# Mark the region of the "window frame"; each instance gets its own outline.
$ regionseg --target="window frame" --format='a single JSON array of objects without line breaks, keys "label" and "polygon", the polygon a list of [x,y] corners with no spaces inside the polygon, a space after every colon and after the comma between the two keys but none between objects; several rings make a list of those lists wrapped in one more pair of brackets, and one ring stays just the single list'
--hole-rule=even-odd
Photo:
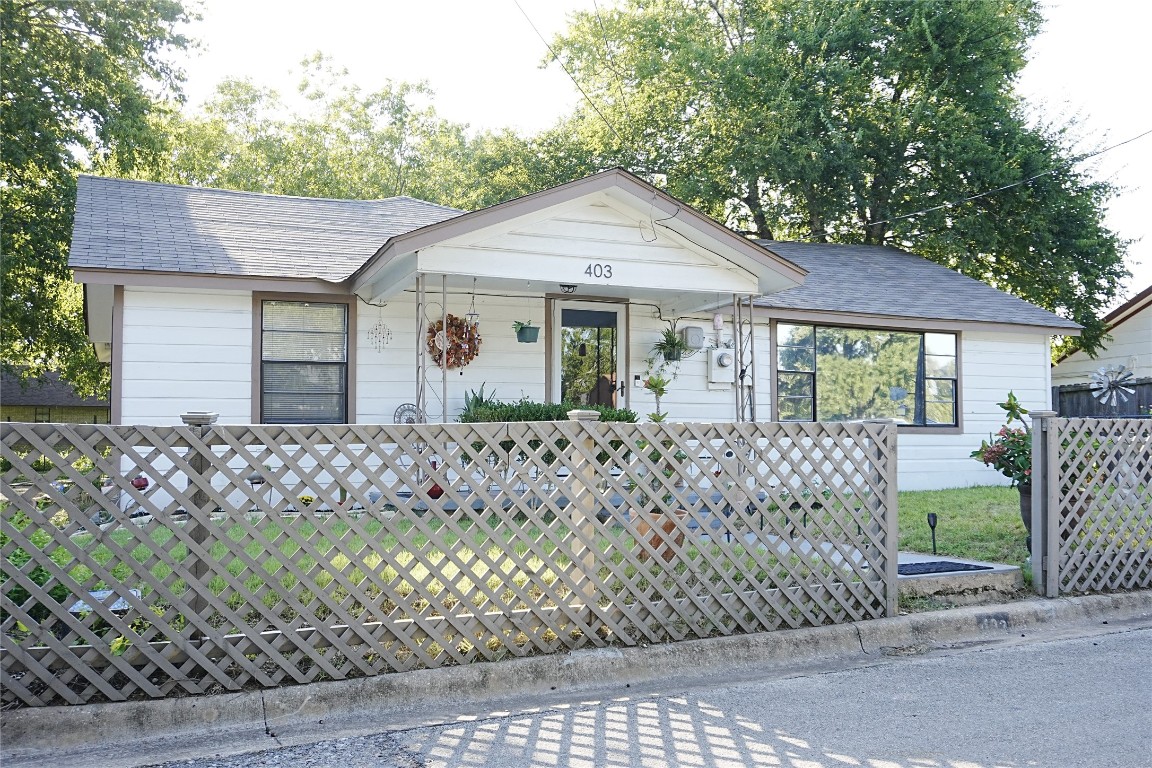
[{"label": "window frame", "polygon": [[[270,423],[291,425],[297,422],[268,422],[263,419],[264,408],[263,397],[263,313],[264,303],[270,301],[344,305],[346,314],[346,348],[344,394],[344,421],[322,423],[356,423],[356,361],[357,339],[356,327],[357,305],[356,297],[344,294],[320,294],[253,292],[251,419],[254,424]],[[328,363],[328,365],[340,365],[340,363]]]},{"label": "window frame", "polygon": [[[822,320],[809,316],[793,318],[785,317],[773,318],[770,322],[770,354],[771,412],[773,420],[780,421],[780,373],[810,375],[812,412],[813,419],[809,421],[789,420],[795,423],[813,423],[818,413],[818,387],[817,380],[818,358],[815,351],[815,333],[820,328],[845,329],[895,333],[916,334],[920,337],[917,378],[921,383],[920,390],[916,394],[919,401],[927,405],[927,382],[932,381],[952,381],[954,388],[954,422],[950,424],[908,424],[896,422],[899,431],[929,434],[963,434],[963,394],[962,359],[963,332],[955,327],[940,328],[906,325],[875,325],[859,323]],[[811,372],[784,370],[779,369],[779,325],[792,326],[807,326],[813,329],[813,367]],[[955,339],[955,378],[928,376],[925,369],[926,337],[930,334],[950,335]]]}]

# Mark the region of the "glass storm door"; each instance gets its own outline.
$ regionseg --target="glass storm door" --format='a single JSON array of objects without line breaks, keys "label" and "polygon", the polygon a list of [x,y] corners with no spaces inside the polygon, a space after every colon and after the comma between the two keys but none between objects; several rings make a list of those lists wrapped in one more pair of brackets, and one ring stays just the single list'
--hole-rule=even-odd
[{"label": "glass storm door", "polygon": [[557,342],[559,370],[553,381],[559,381],[558,401],[584,405],[599,405],[611,407],[625,407],[622,383],[622,357],[625,323],[624,307],[620,305],[596,303],[558,302],[559,336]]}]

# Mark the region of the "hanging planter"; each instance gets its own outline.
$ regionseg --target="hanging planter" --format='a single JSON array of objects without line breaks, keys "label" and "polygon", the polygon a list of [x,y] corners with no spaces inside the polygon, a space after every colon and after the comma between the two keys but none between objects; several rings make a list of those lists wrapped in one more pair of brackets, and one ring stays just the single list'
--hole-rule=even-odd
[{"label": "hanging planter", "polygon": [[659,338],[653,347],[653,352],[660,354],[665,362],[675,362],[680,361],[683,353],[690,351],[687,344],[677,331],[675,321],[668,321],[668,327],[663,330]]},{"label": "hanging planter", "polygon": [[518,342],[523,343],[536,343],[538,340],[540,328],[532,325],[530,320],[526,322],[520,321],[515,321],[513,325]]}]

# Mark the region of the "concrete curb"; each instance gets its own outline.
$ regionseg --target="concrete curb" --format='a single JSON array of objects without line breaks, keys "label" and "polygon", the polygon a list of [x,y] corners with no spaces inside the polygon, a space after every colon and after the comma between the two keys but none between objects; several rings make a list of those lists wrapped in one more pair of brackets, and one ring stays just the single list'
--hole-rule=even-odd
[{"label": "concrete curb", "polygon": [[[763,677],[801,673],[832,661],[875,664],[887,655],[1010,640],[1023,631],[1055,631],[1095,620],[1129,621],[1152,626],[1152,590],[977,606],[848,624],[691,641],[634,648],[608,648],[334,682],[207,696],[66,707],[28,708],[0,713],[3,741],[2,757],[6,764],[31,764],[51,753],[54,763],[73,750],[89,759],[69,760],[71,765],[92,764],[103,744],[196,742],[223,745],[218,751],[233,753],[335,737],[343,732],[394,729],[396,718],[447,716],[454,709],[528,701],[545,696],[557,698],[591,692],[614,696],[631,686],[688,684],[713,675]],[[164,759],[177,759],[180,749],[158,748],[139,752],[142,763],[152,751]]]}]

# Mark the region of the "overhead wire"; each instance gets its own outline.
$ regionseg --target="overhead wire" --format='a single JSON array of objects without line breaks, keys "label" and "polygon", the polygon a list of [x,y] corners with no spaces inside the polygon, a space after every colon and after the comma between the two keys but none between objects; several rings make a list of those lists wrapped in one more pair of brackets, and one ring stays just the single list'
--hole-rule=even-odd
[{"label": "overhead wire", "polygon": [[553,59],[561,68],[580,92],[589,105],[622,144],[626,143],[624,139],[595,103],[569,70],[559,58],[549,42],[544,37],[523,8],[518,0],[512,0],[518,9],[548,50]]},{"label": "overhead wire", "polygon": [[[1054,173],[1088,159],[1099,156],[1120,147],[1138,140],[1152,134],[1152,128],[1138,135],[1099,150],[1070,158],[1054,167],[1025,179],[957,200],[927,208],[914,212],[872,222],[868,225],[885,224],[922,215],[939,210],[950,208],[1020,186],[1028,184],[1043,177]],[[819,234],[826,234],[825,230]]]}]

